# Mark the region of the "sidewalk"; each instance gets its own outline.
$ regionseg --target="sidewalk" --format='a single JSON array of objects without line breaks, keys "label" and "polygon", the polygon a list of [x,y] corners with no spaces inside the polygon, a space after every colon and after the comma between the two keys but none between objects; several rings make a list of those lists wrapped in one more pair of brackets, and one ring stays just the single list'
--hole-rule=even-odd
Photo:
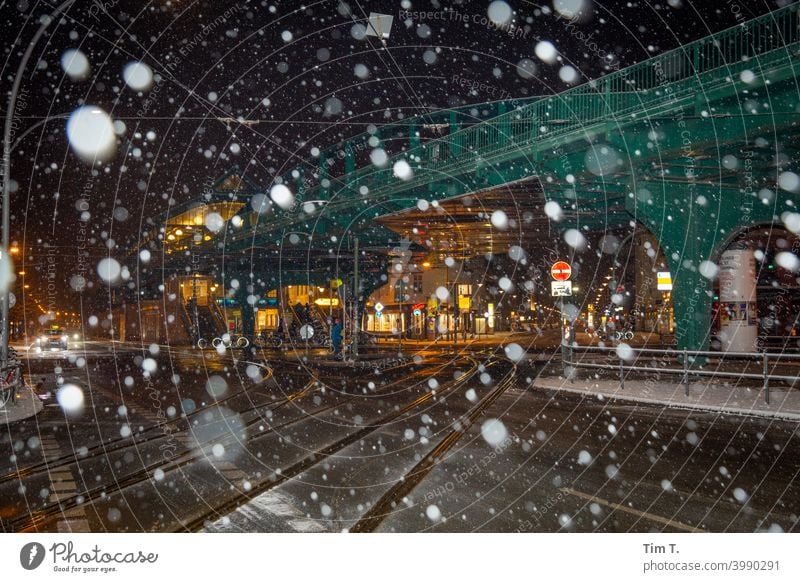
[{"label": "sidewalk", "polygon": [[[533,346],[548,348],[555,347],[561,344],[560,329],[544,328],[539,333],[527,331],[505,331],[476,335],[468,334],[466,343],[461,332],[455,341],[456,345],[503,345],[509,343],[518,343],[524,347]],[[656,348],[664,346],[670,336],[661,336],[657,334],[648,332],[636,332],[632,339],[623,341],[634,348],[652,347]],[[582,331],[574,333],[573,341],[580,347],[585,347],[603,345],[607,347],[614,347],[622,342],[616,340],[608,339],[604,341],[600,340],[596,334],[590,335]],[[454,345],[453,334],[431,338],[404,337],[401,343],[414,346],[425,345]],[[382,346],[397,344],[399,340],[397,336],[386,335],[380,337],[375,345]]]},{"label": "sidewalk", "polygon": [[30,387],[26,385],[18,391],[16,398],[16,403],[10,403],[4,407],[0,406],[0,425],[16,422],[33,416],[39,413],[43,408],[43,403]]},{"label": "sidewalk", "polygon": [[620,388],[619,382],[615,380],[587,379],[577,379],[573,382],[559,377],[546,377],[538,376],[531,386],[536,389],[564,391],[578,394],[625,400],[633,402],[664,405],[681,409],[691,409],[721,413],[776,418],[800,421],[800,389],[794,389],[784,386],[770,387],[770,404],[765,403],[763,389],[759,387],[736,386],[697,382],[689,384],[689,396],[685,396],[685,385],[668,381],[655,383],[651,380],[625,380],[624,389]]}]

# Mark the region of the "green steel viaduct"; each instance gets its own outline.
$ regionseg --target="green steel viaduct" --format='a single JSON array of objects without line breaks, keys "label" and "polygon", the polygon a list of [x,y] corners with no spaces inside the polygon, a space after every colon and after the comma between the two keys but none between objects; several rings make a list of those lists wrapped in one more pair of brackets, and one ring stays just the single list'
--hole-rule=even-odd
[{"label": "green steel viaduct", "polygon": [[[380,217],[418,207],[418,201],[439,201],[528,181],[545,201],[557,202],[564,215],[553,227],[588,232],[635,226],[646,229],[657,239],[672,274],[674,318],[679,349],[708,349],[712,301],[712,279],[703,268],[704,262],[716,263],[731,242],[750,229],[770,224],[782,228],[797,211],[799,185],[793,164],[800,146],[800,86],[798,82],[800,43],[800,7],[794,4],[554,95],[519,101],[499,101],[476,107],[487,112],[478,120],[464,110],[441,111],[406,120],[400,125],[386,126],[323,150],[313,162],[282,169],[280,179],[296,195],[293,205],[261,214],[246,203],[239,212],[244,229],[224,229],[209,241],[197,242],[198,251],[220,257],[209,271],[221,278],[242,280],[240,298],[244,304],[250,283],[267,289],[294,283],[316,284],[352,270],[354,238],[361,240],[362,273],[361,298],[380,283],[398,236],[375,222]],[[377,146],[391,152],[385,165],[370,163],[367,154]],[[176,253],[163,263],[176,271],[186,265],[188,253]],[[420,128],[434,124],[443,130],[434,137],[424,136]],[[232,199],[230,194],[215,191],[206,201]],[[244,317],[244,332],[252,334],[252,317]],[[409,164],[398,178],[395,168],[397,162]],[[252,193],[243,198],[232,198],[252,203]]]}]

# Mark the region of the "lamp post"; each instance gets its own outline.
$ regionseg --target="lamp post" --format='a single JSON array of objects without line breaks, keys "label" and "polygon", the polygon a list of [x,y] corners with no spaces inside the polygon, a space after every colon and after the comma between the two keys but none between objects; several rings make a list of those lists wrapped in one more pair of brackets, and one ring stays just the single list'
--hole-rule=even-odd
[{"label": "lamp post", "polygon": [[402,356],[403,329],[403,302],[405,289],[405,285],[402,276],[401,277],[399,283],[400,296],[399,303],[399,312],[398,331],[399,335],[398,352],[398,356]]},{"label": "lamp post", "polygon": [[354,271],[353,294],[353,299],[354,303],[353,314],[354,329],[353,333],[352,350],[352,355],[353,359],[357,359],[358,355],[358,338],[360,330],[358,303],[360,298],[359,287],[359,240],[356,236],[354,239]]},{"label": "lamp post", "polygon": [[[445,262],[446,286],[448,293],[448,314],[447,318],[448,330],[448,335],[452,334],[452,347],[453,353],[457,353],[457,325],[458,321],[457,300],[457,296],[454,292],[456,289],[455,284],[451,290],[449,278],[449,267]],[[451,333],[450,329],[450,315],[451,311],[453,318],[453,329]],[[454,295],[456,296],[454,302],[453,299]]]},{"label": "lamp post", "polygon": [[445,288],[447,291],[447,303],[445,307],[446,313],[446,337],[448,341],[450,337],[450,298],[449,273],[449,270],[445,264]]}]

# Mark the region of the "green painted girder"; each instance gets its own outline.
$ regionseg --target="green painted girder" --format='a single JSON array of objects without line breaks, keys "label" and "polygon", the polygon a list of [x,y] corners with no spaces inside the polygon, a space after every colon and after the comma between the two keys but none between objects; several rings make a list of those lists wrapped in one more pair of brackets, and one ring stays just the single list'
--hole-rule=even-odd
[{"label": "green painted girder", "polygon": [[615,190],[599,191],[580,191],[576,192],[570,189],[554,188],[546,188],[544,191],[544,199],[548,201],[556,201],[563,211],[577,211],[581,212],[592,211],[597,208],[608,205],[625,205],[625,200],[630,190],[629,188],[620,188]]},{"label": "green painted girder", "polygon": [[[333,219],[340,223],[349,220],[351,210],[364,204],[364,199],[369,204],[386,210],[385,214],[412,208],[416,205],[419,199],[434,200],[441,200],[465,194],[532,177],[536,174],[531,167],[518,164],[510,164],[502,166],[479,165],[472,173],[460,180],[448,176],[450,182],[446,184],[432,180],[428,185],[415,189],[409,189],[391,196],[380,196],[371,195],[365,198],[359,195],[348,196],[347,191],[338,192],[334,199],[339,201],[334,207],[337,212],[341,214],[343,220]],[[388,172],[391,170],[375,170],[375,172]],[[442,179],[441,174],[434,179]]]},{"label": "green painted girder", "polygon": [[[705,99],[722,98],[738,92],[736,73],[747,65],[729,56],[720,63],[714,63],[714,51],[720,51],[724,58],[729,43],[742,36],[748,43],[754,33],[772,30],[778,21],[780,31],[796,18],[796,10],[789,6],[762,18],[644,62],[589,84],[531,104],[523,109],[435,141],[420,145],[403,155],[415,168],[416,176],[407,183],[395,179],[388,170],[377,171],[372,168],[357,171],[355,176],[347,176],[347,182],[354,185],[370,185],[372,199],[387,198],[402,191],[423,186],[433,181],[439,167],[452,180],[468,174],[470,179],[461,180],[459,191],[502,183],[502,172],[482,181],[475,178],[484,167],[511,162],[523,167],[542,157],[548,156],[547,149],[589,133],[604,133],[670,111],[685,111],[697,105],[698,86],[703,86]],[[791,75],[791,61],[787,54],[787,42],[797,44],[797,33],[789,26],[790,37],[781,37],[779,45],[773,47],[760,41],[758,61],[760,71],[771,66],[777,72],[769,73],[775,78]],[[665,83],[658,73],[670,68],[682,74],[676,81]],[[443,159],[443,152],[458,150],[462,155],[455,159]],[[681,73],[674,62],[689,63]],[[431,158],[435,149],[439,158],[435,163]],[[527,175],[534,173],[533,168],[528,168]]]},{"label": "green painted girder", "polygon": [[[300,227],[291,232],[283,233],[266,233],[260,232],[255,235],[244,233],[240,236],[232,237],[225,241],[223,252],[232,254],[241,253],[246,253],[254,248],[263,248],[271,251],[295,247],[302,249],[312,249],[314,252],[331,248],[336,249],[341,246],[342,234],[346,234],[339,226],[329,222],[324,226],[316,223],[304,228]],[[395,233],[378,225],[370,224],[369,226],[350,230],[351,234],[355,229],[359,236],[369,240],[374,245],[389,244],[398,237]],[[331,240],[333,236],[337,237],[336,241]]]},{"label": "green painted girder", "polygon": [[[721,158],[727,154],[737,154],[742,147],[752,146],[756,137],[782,135],[786,132],[799,129],[800,123],[800,113],[794,111],[782,112],[773,111],[766,115],[746,115],[740,118],[728,117],[705,118],[698,116],[690,118],[679,116],[659,119],[658,128],[659,139],[654,143],[647,131],[631,131],[630,126],[624,131],[606,132],[605,142],[589,144],[584,136],[576,135],[570,144],[570,151],[557,156],[549,152],[541,155],[541,171],[564,179],[567,173],[575,176],[580,184],[597,183],[607,186],[630,174],[634,169],[657,163],[679,163],[685,159],[684,147],[688,147],[699,152],[715,152],[715,159],[694,159],[698,170],[712,169],[721,167]],[[592,175],[586,169],[588,156],[596,156],[605,145],[612,145],[622,163],[605,177]]]},{"label": "green painted girder", "polygon": [[[661,119],[659,127],[659,137],[656,148],[647,146],[653,143],[646,134],[634,132],[626,134],[625,140],[627,151],[634,152],[639,149],[642,155],[635,157],[646,162],[662,159],[667,162],[685,157],[684,148],[689,148],[693,151],[713,151],[719,158],[728,153],[735,154],[744,146],[752,147],[756,137],[766,137],[773,142],[776,136],[782,140],[787,136],[781,134],[787,130],[797,129],[800,122],[800,111],[773,111],[768,114],[707,118],[702,117]],[[721,162],[713,160],[698,160],[699,165],[711,167]]]},{"label": "green painted girder", "polygon": [[[473,160],[472,171],[468,179],[460,181],[451,172],[448,177],[454,181],[445,191],[435,179],[428,174],[428,190],[431,194],[448,197],[491,186],[526,177],[536,176],[537,172],[529,163],[531,157],[507,159],[492,164],[489,157],[475,155]],[[550,156],[541,163],[546,170],[558,165],[574,168],[580,168],[585,166],[586,149],[573,153],[565,160]],[[754,116],[746,120],[744,129],[751,132],[766,127],[764,116]],[[688,126],[699,121],[706,123],[706,128],[710,128],[715,120],[701,120],[685,121],[684,119],[664,118],[658,121],[662,127],[667,123],[678,124]],[[770,118],[775,125],[791,125],[796,119],[796,113],[777,114]],[[638,141],[628,140],[627,149],[639,149],[643,152],[652,152],[652,148],[647,148],[647,138],[640,137]],[[375,170],[365,175],[366,182],[382,174],[388,175],[390,170]],[[732,119],[724,119],[717,122],[724,126],[732,124]],[[540,159],[548,157],[549,153],[546,149],[538,155]],[[730,129],[718,126],[715,131],[727,133]],[[563,136],[558,139],[562,144],[567,142],[567,138]],[[695,130],[696,135],[702,136],[710,130],[703,132]],[[424,168],[418,166],[414,169],[418,172],[425,172]],[[584,140],[583,131],[576,139]],[[370,197],[374,199],[378,196],[373,191]],[[663,150],[669,144],[659,144]],[[481,176],[481,172],[486,172],[488,176]],[[605,132],[610,136],[616,132]],[[664,132],[670,135],[666,127]]]},{"label": "green painted girder", "polygon": [[[627,116],[619,120],[600,119],[593,125],[579,124],[572,132],[562,131],[561,135],[537,139],[533,142],[516,145],[510,140],[506,139],[497,148],[487,151],[482,149],[491,135],[502,136],[497,127],[489,127],[471,137],[478,150],[473,150],[473,155],[465,155],[444,165],[440,163],[429,165],[422,163],[412,164],[417,174],[408,184],[395,180],[380,180],[375,173],[367,173],[364,177],[364,183],[370,185],[372,195],[392,194],[431,180],[430,174],[439,171],[437,167],[442,166],[445,173],[456,178],[462,174],[473,170],[476,165],[523,160],[523,163],[531,164],[543,158],[552,157],[550,152],[572,142],[622,131],[626,127],[640,123],[640,119],[632,116]],[[650,107],[640,112],[640,118],[646,118],[655,114],[663,115],[669,110],[678,112],[694,106],[694,94],[687,85],[685,98],[681,101],[667,100],[669,107]],[[580,168],[585,165],[583,159],[573,159],[573,168]],[[634,147],[629,141],[624,148],[628,151],[633,151]],[[726,83],[726,91],[731,91],[732,83]],[[787,70],[791,70],[788,60],[783,66]]]},{"label": "green painted girder", "polygon": [[[554,155],[551,149],[539,154],[541,173],[571,173],[579,176],[581,185],[594,184],[607,191],[621,191],[628,187],[631,166],[638,167],[658,161],[680,159],[683,144],[682,133],[687,131],[698,138],[691,145],[702,150],[718,146],[719,136],[732,136],[740,132],[753,138],[761,133],[768,133],[796,127],[800,114],[793,112],[773,112],[769,115],[749,115],[741,119],[729,117],[717,117],[709,119],[699,117],[688,119],[682,116],[658,119],[658,127],[664,137],[658,141],[658,148],[648,147],[652,140],[643,132],[628,132],[625,144],[627,150],[633,152],[639,150],[640,154],[629,156],[622,152],[623,170],[605,178],[590,175],[590,181],[586,180],[587,172],[577,170],[586,167],[586,155],[593,147],[598,148],[601,144],[587,144],[583,135],[576,136],[577,141],[571,143],[573,150],[568,154]],[[528,177],[534,177],[540,175],[536,170],[518,159],[500,162],[490,169],[488,179],[481,180],[480,172],[473,174],[471,180],[451,183],[445,192],[438,182],[431,182],[428,191],[448,197]],[[697,160],[696,171],[719,169],[718,165],[711,161]],[[730,146],[719,149],[729,152],[735,152],[737,147]],[[486,162],[478,162],[478,168],[490,167]],[[722,175],[721,179],[734,178],[735,172],[728,176]],[[606,136],[613,136],[619,132],[606,132]],[[562,144],[570,143],[562,136]]]},{"label": "green painted girder", "polygon": [[[521,109],[495,118],[492,122],[480,124],[419,146],[396,158],[419,159],[418,169],[424,168],[428,175],[418,176],[409,183],[401,184],[390,175],[379,179],[366,168],[346,178],[349,183],[370,186],[373,195],[388,194],[422,185],[431,180],[430,173],[442,169],[446,174],[456,177],[472,170],[479,159],[495,162],[523,157],[534,163],[540,152],[558,144],[559,135],[605,132],[637,119],[696,106],[738,92],[737,82],[740,71],[758,66],[755,86],[764,75],[774,82],[792,76],[791,53],[798,47],[797,6],[791,5],[766,15],[552,97],[538,100]],[[456,152],[463,155],[449,156],[447,152]],[[752,60],[743,59],[747,54]]]},{"label": "green painted girder", "polygon": [[627,207],[625,198],[621,196],[604,198],[599,197],[593,200],[584,199],[580,200],[562,199],[550,197],[549,200],[555,200],[559,205],[563,213],[575,213],[583,215],[611,209],[618,209],[619,212],[626,212]]},{"label": "green painted girder", "polygon": [[574,207],[571,205],[563,205],[564,218],[559,223],[559,227],[563,228],[565,223],[569,222],[569,216],[578,217],[585,223],[590,219],[594,219],[604,229],[609,220],[613,219],[614,222],[621,221],[625,223],[629,222],[631,217],[628,212],[624,199],[620,198],[606,200],[599,200],[591,202],[584,202]]},{"label": "green painted girder", "polygon": [[609,230],[613,230],[629,226],[631,219],[629,215],[623,211],[624,209],[617,210],[609,210],[609,212],[583,213],[576,216],[567,214],[559,223],[559,230],[576,229],[584,233],[591,232],[604,232]]},{"label": "green painted girder", "polygon": [[[581,190],[577,197],[579,201],[610,197],[617,194],[652,188],[659,183],[669,183],[692,177],[696,183],[712,182],[722,190],[738,191],[741,187],[742,173],[746,165],[753,184],[770,187],[774,185],[775,170],[771,157],[772,146],[760,152],[752,146],[757,137],[773,137],[777,132],[782,145],[795,138],[800,120],[800,113],[778,113],[770,120],[762,116],[749,116],[741,120],[726,119],[716,120],[715,131],[707,131],[712,122],[706,119],[682,120],[670,120],[670,124],[664,124],[664,138],[660,140],[658,149],[647,147],[647,138],[634,133],[629,147],[650,154],[637,156],[635,164],[628,161],[620,168],[625,171],[604,178],[574,171],[586,154],[575,149],[569,157],[558,162],[571,168],[581,189],[592,187],[599,190],[594,194]],[[575,187],[564,182],[554,186],[545,183],[545,197],[558,201],[563,206],[573,201],[566,193]],[[716,150],[713,158],[703,159],[699,156],[686,159],[683,140],[680,136],[683,130],[698,138],[692,142],[693,151],[704,152]],[[717,136],[734,136],[737,128],[744,128],[748,141],[719,143]],[[729,154],[736,156],[740,167],[733,169],[723,167],[722,158]]]}]

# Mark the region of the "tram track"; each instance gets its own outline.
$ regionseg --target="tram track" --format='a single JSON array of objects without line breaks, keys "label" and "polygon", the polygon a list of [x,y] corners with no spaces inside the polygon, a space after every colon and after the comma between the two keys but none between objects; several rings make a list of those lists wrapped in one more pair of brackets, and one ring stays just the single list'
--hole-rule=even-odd
[{"label": "tram track", "polygon": [[[144,482],[150,479],[155,471],[160,469],[165,472],[183,469],[199,461],[196,450],[189,449],[167,462],[156,463],[142,467],[134,472],[116,479],[113,487],[103,485],[83,491],[48,508],[38,511],[34,515],[5,520],[12,531],[28,532],[37,530],[66,511]],[[331,389],[317,377],[313,377],[303,388],[275,402],[255,406],[236,413],[241,415],[256,411],[273,411],[324,388]],[[270,427],[256,435],[255,440],[341,406],[344,402],[337,402],[319,407],[305,415]],[[163,435],[144,441],[129,442],[112,452],[119,452],[131,447],[139,447],[158,441]],[[86,456],[79,459],[74,454],[63,457],[60,466],[70,465],[86,460]],[[260,413],[243,425],[244,430],[265,421],[264,414]],[[382,392],[408,382],[409,376],[403,377],[380,388]],[[194,413],[203,413],[215,407],[219,401]],[[230,444],[234,440],[229,435],[222,440],[222,444]],[[400,369],[414,364],[410,361],[396,367]],[[188,426],[183,432],[193,433],[190,421]],[[201,443],[197,441],[198,448],[202,449],[209,442]],[[49,473],[55,466],[51,463],[44,474]],[[418,370],[419,374],[429,374],[430,370]],[[444,369],[448,364],[441,364],[436,370]],[[263,365],[258,363],[242,361],[239,363]],[[19,475],[13,473],[13,479],[17,479]],[[94,457],[104,456],[108,451],[101,454]],[[102,445],[93,448],[96,452]],[[175,420],[187,420],[183,417]]]},{"label": "tram track", "polygon": [[[39,461],[40,462],[0,476],[0,485],[12,481],[37,475],[41,470],[45,472],[78,462],[87,458],[95,457],[99,453],[105,454],[117,452],[136,445],[144,445],[162,438],[163,434],[151,439],[136,439],[133,443],[129,437],[120,437],[99,443],[87,449],[86,454],[80,456],[75,452],[56,459]],[[243,389],[205,406],[200,407],[185,415],[166,420],[160,423],[151,425],[143,430],[140,435],[155,431],[157,429],[163,429],[164,425],[172,426],[187,421],[191,426],[191,420],[212,409],[241,396],[246,393],[248,389]],[[267,369],[268,374],[264,381],[272,379],[272,368],[251,362],[247,364],[255,364]]]},{"label": "tram track", "polygon": [[[53,470],[102,455],[119,452],[131,447],[147,445],[166,437],[162,434],[151,438],[136,438],[134,443],[129,437],[119,437],[104,441],[87,449],[80,457],[74,452],[55,459],[47,459],[12,472],[0,476],[0,486],[6,483],[47,473]],[[178,425],[185,422],[189,425],[179,432],[183,433],[191,430],[191,422],[206,412],[217,408],[221,405],[246,395],[249,389],[242,389],[196,409],[189,413],[149,426],[139,433],[140,436],[168,426]],[[260,409],[268,409],[272,406],[288,403],[306,394],[310,388],[306,385],[303,389],[288,395],[277,401],[254,405],[235,412],[245,414]],[[274,366],[261,363],[234,359],[233,364],[255,365],[268,371],[267,375],[260,381],[264,382],[274,380]],[[412,364],[412,362],[407,362],[382,371],[388,372],[395,368],[401,368]],[[286,361],[278,361],[279,365],[293,363]],[[318,376],[314,376],[311,382],[320,381]],[[294,371],[284,371],[284,373],[294,374]],[[305,374],[296,373],[299,377]]]},{"label": "tram track", "polygon": [[348,531],[355,533],[366,533],[375,531],[381,524],[423,480],[469,430],[480,416],[514,383],[517,369],[515,364],[497,384],[494,389],[485,396],[461,418],[456,428],[452,429],[434,449],[427,454],[415,465],[385,493],[371,507]]},{"label": "tram track", "polygon": [[243,496],[247,501],[301,475],[352,444],[361,440],[414,409],[428,402],[436,396],[451,392],[471,379],[479,369],[479,362],[471,357],[463,357],[472,367],[457,378],[438,388],[427,392],[368,425],[306,455],[302,458],[277,472],[274,479],[265,481],[255,486],[245,495],[236,497],[216,506],[212,511],[188,521],[175,531],[199,531],[212,519],[231,512],[241,505]]}]

